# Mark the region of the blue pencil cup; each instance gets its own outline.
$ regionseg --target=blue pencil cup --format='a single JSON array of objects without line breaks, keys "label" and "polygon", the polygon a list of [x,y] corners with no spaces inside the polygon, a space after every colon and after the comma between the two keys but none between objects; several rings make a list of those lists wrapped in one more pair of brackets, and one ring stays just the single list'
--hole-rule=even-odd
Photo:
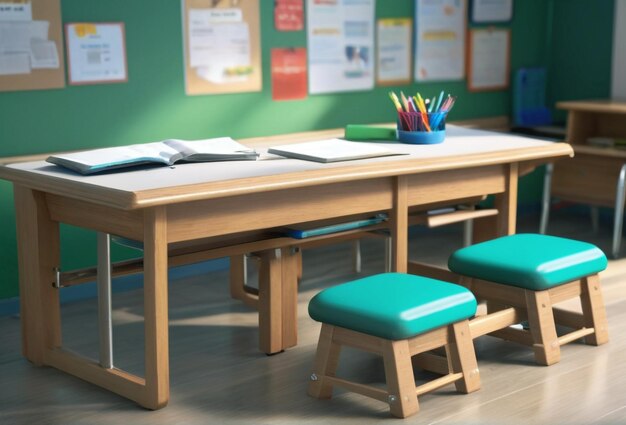
[{"label": "blue pencil cup", "polygon": [[[402,112],[398,111],[397,131],[396,132],[397,138],[400,142],[412,144],[435,144],[443,142],[445,138],[445,128],[446,112],[439,112],[424,114],[417,112]],[[427,120],[424,118],[427,114]]]},{"label": "blue pencil cup", "polygon": [[445,130],[427,132],[421,131],[409,131],[397,130],[397,140],[404,143],[413,144],[435,144],[442,143],[445,138]]}]

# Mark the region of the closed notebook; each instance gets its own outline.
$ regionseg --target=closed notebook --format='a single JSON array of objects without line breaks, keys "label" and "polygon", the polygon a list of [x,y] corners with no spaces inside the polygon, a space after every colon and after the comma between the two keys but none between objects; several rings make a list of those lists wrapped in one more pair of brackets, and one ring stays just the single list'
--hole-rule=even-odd
[{"label": "closed notebook", "polygon": [[100,149],[50,156],[46,161],[78,172],[82,174],[91,174],[108,170],[150,163],[158,164],[171,165],[179,161],[196,162],[226,161],[239,160],[255,160],[258,156],[256,152],[228,137],[223,137],[203,140],[189,141],[174,139],[158,142]]},{"label": "closed notebook", "polygon": [[330,139],[317,141],[276,146],[269,148],[268,153],[274,154],[290,158],[326,163],[395,155],[402,155],[403,153],[397,152],[369,143],[352,142],[339,139]]}]

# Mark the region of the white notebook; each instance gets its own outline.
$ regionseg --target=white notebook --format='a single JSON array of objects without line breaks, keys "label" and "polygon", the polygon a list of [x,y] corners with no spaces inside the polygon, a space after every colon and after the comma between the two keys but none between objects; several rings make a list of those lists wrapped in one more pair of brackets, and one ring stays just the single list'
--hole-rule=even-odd
[{"label": "white notebook", "polygon": [[258,156],[256,152],[228,137],[191,141],[172,139],[158,142],[100,149],[50,156],[46,161],[78,172],[82,174],[90,174],[113,169],[151,163],[171,165],[178,161],[197,162],[244,160],[255,160]]},{"label": "white notebook", "polygon": [[357,142],[352,142],[339,139],[329,139],[317,141],[275,146],[268,149],[268,153],[274,154],[286,157],[325,163],[369,158],[404,154],[405,153],[395,152],[371,143]]}]

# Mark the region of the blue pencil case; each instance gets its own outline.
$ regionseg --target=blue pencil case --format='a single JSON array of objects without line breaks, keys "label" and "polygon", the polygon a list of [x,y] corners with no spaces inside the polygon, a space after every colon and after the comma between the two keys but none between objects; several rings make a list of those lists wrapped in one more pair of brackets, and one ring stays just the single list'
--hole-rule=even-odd
[{"label": "blue pencil case", "polygon": [[361,228],[382,223],[388,219],[386,214],[377,214],[376,216],[369,219],[360,220],[309,229],[286,228],[286,234],[291,237],[298,239],[304,239],[309,237],[318,236]]}]

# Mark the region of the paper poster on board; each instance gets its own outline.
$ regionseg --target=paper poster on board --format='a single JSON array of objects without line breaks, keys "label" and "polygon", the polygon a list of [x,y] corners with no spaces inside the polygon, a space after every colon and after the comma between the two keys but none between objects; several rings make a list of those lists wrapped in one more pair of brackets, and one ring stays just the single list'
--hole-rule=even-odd
[{"label": "paper poster on board", "polygon": [[277,101],[305,99],[307,96],[307,79],[306,56],[306,48],[276,48],[271,50],[272,97],[272,100]]},{"label": "paper poster on board", "polygon": [[66,39],[68,55],[68,67],[69,83],[73,85],[127,82],[127,71],[124,24],[120,23],[71,23],[66,25]]},{"label": "paper poster on board", "polygon": [[186,94],[191,95],[260,91],[262,87],[261,68],[260,27],[259,4],[258,0],[182,0],[183,14],[183,28],[185,56],[185,78]]},{"label": "paper poster on board", "polygon": [[416,43],[415,64],[415,81],[424,81],[462,80],[465,75],[465,42],[466,20],[466,0],[415,0]]},{"label": "paper poster on board", "polygon": [[190,9],[189,14],[189,55],[191,67],[196,69],[197,74],[206,81],[216,84],[221,84],[246,81],[252,72],[250,48],[251,44],[249,26],[243,19],[241,9],[234,8],[232,9]]},{"label": "paper poster on board", "polygon": [[471,5],[471,18],[473,23],[484,23],[507,22],[511,21],[513,16],[513,0],[472,0]]},{"label": "paper poster on board", "polygon": [[338,0],[307,0],[307,26],[309,73],[309,93],[314,94],[367,90],[374,88],[374,22],[375,0],[346,1]]},{"label": "paper poster on board", "polygon": [[377,42],[377,84],[404,84],[410,82],[411,78],[411,43],[412,21],[410,18],[398,18],[394,19],[382,19],[378,20]]},{"label": "paper poster on board", "polygon": [[275,0],[274,5],[274,15],[275,29],[278,31],[301,31],[304,27],[304,0]]},{"label": "paper poster on board", "polygon": [[0,0],[0,22],[5,22],[9,21],[13,22],[17,21],[26,22],[33,20],[32,13],[32,6],[30,2],[17,1],[4,1]]},{"label": "paper poster on board", "polygon": [[509,87],[510,61],[510,30],[501,28],[490,28],[488,29],[472,29],[469,36],[468,85],[469,90],[474,91],[499,90]]}]

